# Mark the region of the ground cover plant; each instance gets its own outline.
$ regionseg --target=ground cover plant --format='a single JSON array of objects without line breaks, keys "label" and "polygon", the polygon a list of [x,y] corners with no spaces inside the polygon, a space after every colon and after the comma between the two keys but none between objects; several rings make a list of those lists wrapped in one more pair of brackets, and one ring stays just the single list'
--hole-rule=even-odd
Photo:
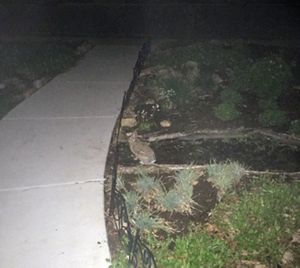
[{"label": "ground cover plant", "polygon": [[56,75],[66,70],[74,65],[84,50],[80,46],[81,42],[68,42],[38,41],[32,42],[26,41],[13,41],[9,42],[0,42],[0,118],[20,102],[33,93],[44,84]]},{"label": "ground cover plant", "polygon": [[[135,85],[132,96],[121,120],[130,120],[131,124],[122,124],[119,142],[119,162],[118,173],[123,179],[121,188],[132,216],[131,224],[135,230],[141,230],[141,237],[153,252],[159,267],[299,267],[299,215],[300,141],[299,137],[300,99],[299,82],[297,74],[299,70],[299,52],[297,48],[236,41],[175,42],[158,45],[146,62]],[[139,161],[138,152],[132,153],[127,139],[135,132],[137,139],[142,144],[141,153],[148,151],[155,155],[155,164],[145,165]],[[113,267],[122,267],[128,253],[121,250],[116,256]],[[143,175],[136,175],[141,170]]]}]

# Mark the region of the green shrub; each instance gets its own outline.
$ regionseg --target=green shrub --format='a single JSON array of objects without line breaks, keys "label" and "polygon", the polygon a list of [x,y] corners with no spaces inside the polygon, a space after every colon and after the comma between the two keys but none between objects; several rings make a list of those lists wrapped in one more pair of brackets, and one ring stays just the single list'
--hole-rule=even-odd
[{"label": "green shrub", "polygon": [[300,119],[298,119],[293,121],[292,121],[290,125],[289,132],[298,136],[300,136]]},{"label": "green shrub", "polygon": [[281,127],[288,123],[288,119],[285,112],[281,111],[277,109],[268,109],[264,111],[259,115],[259,123],[264,127]]},{"label": "green shrub", "polygon": [[258,101],[258,106],[263,110],[274,110],[278,109],[278,104],[276,100],[272,99],[262,99]]},{"label": "green shrub", "polygon": [[[178,108],[182,108],[186,106],[192,99],[191,89],[188,87],[184,81],[178,78],[171,78],[163,80],[163,86],[164,90],[169,97],[172,102],[177,104]],[[172,92],[172,94],[168,94],[168,92]]]},{"label": "green shrub", "polygon": [[221,95],[221,101],[222,99],[223,103],[231,103],[238,106],[242,104],[243,99],[240,93],[236,91],[229,88],[222,90],[220,97]]},{"label": "green shrub", "polygon": [[290,66],[286,63],[280,58],[275,56],[270,56],[258,60],[252,64],[247,72],[248,74],[247,80],[249,87],[253,89],[258,97],[262,99],[277,99],[288,86],[292,77]]},{"label": "green shrub", "polygon": [[216,117],[223,121],[230,121],[236,119],[240,116],[240,112],[239,112],[236,107],[233,103],[229,103],[225,102],[220,104],[214,109],[214,113]]},{"label": "green shrub", "polygon": [[143,121],[139,123],[138,126],[138,131],[141,133],[145,133],[150,132],[153,128],[157,127],[156,126],[155,122],[151,121]]}]

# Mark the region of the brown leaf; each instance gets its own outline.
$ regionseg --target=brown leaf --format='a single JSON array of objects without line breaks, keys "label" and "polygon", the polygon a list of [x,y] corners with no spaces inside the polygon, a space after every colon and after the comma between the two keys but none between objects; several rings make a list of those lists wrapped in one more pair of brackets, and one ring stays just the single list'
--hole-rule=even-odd
[{"label": "brown leaf", "polygon": [[286,251],[283,256],[282,259],[282,264],[285,265],[292,263],[294,261],[294,257],[292,253],[290,251]]},{"label": "brown leaf", "polygon": [[300,244],[300,230],[299,228],[296,232],[296,233],[293,234],[291,243]]}]

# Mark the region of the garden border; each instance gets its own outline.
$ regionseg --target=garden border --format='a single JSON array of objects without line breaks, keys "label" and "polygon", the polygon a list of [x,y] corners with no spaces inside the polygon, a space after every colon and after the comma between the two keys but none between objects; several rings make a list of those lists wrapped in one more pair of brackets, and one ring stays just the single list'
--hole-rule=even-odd
[{"label": "garden border", "polygon": [[[116,186],[117,182],[117,173],[119,161],[119,147],[118,143],[122,116],[123,118],[124,111],[129,102],[131,96],[142,67],[151,49],[151,41],[149,40],[144,43],[139,53],[133,72],[133,78],[127,91],[124,92],[123,100],[120,112],[115,124],[110,144],[110,151],[113,155],[112,159],[112,164],[110,163],[112,167],[110,176],[111,181],[110,198],[108,211],[113,220],[115,227],[118,231],[119,239],[121,239],[125,234],[127,238],[127,249],[129,257],[128,264],[132,264],[134,267],[153,268],[157,267],[155,259],[153,254],[149,248],[145,244],[142,240],[138,228],[135,233],[131,227],[124,197],[118,190]],[[108,179],[107,169],[108,171],[108,159],[106,165],[105,179]]]}]

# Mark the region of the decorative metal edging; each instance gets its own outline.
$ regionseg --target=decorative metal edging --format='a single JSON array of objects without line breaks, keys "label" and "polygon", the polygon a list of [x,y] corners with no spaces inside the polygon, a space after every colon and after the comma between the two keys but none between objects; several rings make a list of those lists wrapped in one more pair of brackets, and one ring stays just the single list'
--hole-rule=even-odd
[{"label": "decorative metal edging", "polygon": [[144,244],[141,238],[139,228],[134,232],[131,226],[125,200],[122,194],[118,191],[116,186],[117,178],[117,171],[119,160],[119,147],[118,142],[121,125],[121,120],[123,116],[125,108],[128,104],[141,69],[144,63],[144,62],[150,51],[150,41],[143,44],[143,46],[138,55],[138,58],[133,71],[133,79],[130,84],[129,88],[124,94],[121,110],[118,117],[113,138],[114,144],[113,150],[114,154],[112,175],[111,196],[109,213],[112,217],[120,238],[124,235],[126,235],[128,240],[127,248],[129,257],[128,267],[132,266],[135,268],[155,268],[157,267],[154,256],[150,249]]}]

